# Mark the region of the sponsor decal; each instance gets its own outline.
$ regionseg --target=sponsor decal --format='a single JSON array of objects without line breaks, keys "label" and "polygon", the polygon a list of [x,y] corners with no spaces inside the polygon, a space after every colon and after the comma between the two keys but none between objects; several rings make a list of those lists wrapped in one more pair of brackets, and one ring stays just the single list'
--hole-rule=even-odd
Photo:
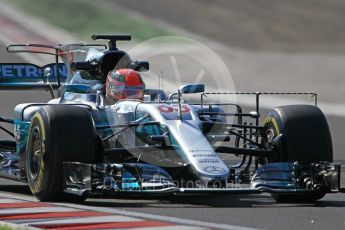
[{"label": "sponsor decal", "polygon": [[158,110],[163,113],[170,113],[174,111],[173,107],[172,107],[168,105],[167,105],[162,104],[158,106]]},{"label": "sponsor decal", "polygon": [[205,170],[205,171],[212,174],[217,174],[224,173],[225,171],[223,168],[215,166],[209,166],[203,169]]},{"label": "sponsor decal", "polygon": [[[181,110],[182,113],[189,113],[190,111],[190,107],[189,109],[188,105],[182,105]],[[178,111],[178,109],[174,109],[177,111]]]},{"label": "sponsor decal", "polygon": [[62,81],[66,80],[67,76],[67,69],[65,65],[60,63],[57,68],[56,64],[52,63],[42,67],[32,64],[0,64],[0,82],[14,82],[19,81],[17,82],[35,81],[42,80],[43,72],[45,68],[51,68],[51,74],[47,80],[49,81],[56,80],[58,72]]},{"label": "sponsor decal", "polygon": [[[178,105],[174,105],[170,106],[171,105],[166,105],[162,104],[164,105],[159,105],[157,108],[160,110],[158,111],[165,113],[178,112]],[[188,105],[182,105],[181,108],[181,112],[184,113],[189,113],[190,111],[190,109]]]},{"label": "sponsor decal", "polygon": [[219,163],[221,162],[217,159],[203,159],[199,160],[199,163],[203,164],[206,163]]},{"label": "sponsor decal", "polygon": [[193,154],[193,157],[196,158],[212,158],[219,157],[215,154]]}]

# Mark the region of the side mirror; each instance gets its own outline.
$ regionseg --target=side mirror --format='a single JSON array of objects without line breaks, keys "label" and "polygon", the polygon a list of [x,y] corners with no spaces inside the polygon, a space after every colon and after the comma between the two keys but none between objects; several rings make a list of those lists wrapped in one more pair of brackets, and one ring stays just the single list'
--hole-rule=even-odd
[{"label": "side mirror", "polygon": [[188,84],[181,86],[179,89],[179,91],[183,94],[187,94],[200,93],[204,92],[205,88],[205,85],[203,84]]},{"label": "side mirror", "polygon": [[145,61],[134,61],[132,64],[132,68],[137,71],[144,72],[148,71],[149,69],[149,62]]},{"label": "side mirror", "polygon": [[[178,120],[179,118],[182,122],[182,107],[181,109],[182,94],[187,94],[200,93],[204,92],[205,88],[205,85],[203,84],[188,84],[181,86],[178,90]],[[172,98],[173,96],[174,95],[169,95],[169,98]]]},{"label": "side mirror", "polygon": [[65,86],[64,84],[65,92],[80,93],[89,93],[93,92],[92,88],[90,86],[79,84],[66,84]]}]

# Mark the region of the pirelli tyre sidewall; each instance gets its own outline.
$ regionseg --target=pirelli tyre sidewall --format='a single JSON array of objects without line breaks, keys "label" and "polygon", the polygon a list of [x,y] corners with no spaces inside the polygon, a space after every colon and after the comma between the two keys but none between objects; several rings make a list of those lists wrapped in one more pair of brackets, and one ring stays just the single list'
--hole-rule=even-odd
[{"label": "pirelli tyre sidewall", "polygon": [[[49,170],[46,169],[45,158],[47,158],[46,153],[46,144],[50,145],[50,143],[47,143],[46,136],[46,128],[49,124],[45,124],[43,119],[40,113],[36,113],[32,119],[31,124],[29,131],[28,141],[26,153],[26,167],[29,186],[32,193],[36,196],[40,196],[41,193],[47,189],[43,186],[49,184],[45,181],[50,177],[47,174]],[[36,157],[37,164],[35,167],[33,164],[35,160],[32,158]]]},{"label": "pirelli tyre sidewall", "polygon": [[66,161],[86,163],[94,163],[96,160],[96,137],[93,122],[90,113],[84,108],[76,106],[66,105],[50,105],[42,107],[36,112],[31,121],[31,125],[29,131],[25,160],[25,164],[29,187],[33,194],[41,201],[51,201],[64,200],[69,196],[63,193],[63,182],[64,178],[63,171],[63,162]]},{"label": "pirelli tyre sidewall", "polygon": [[[269,146],[270,139],[274,138],[281,134],[281,138],[278,146],[276,146],[276,156],[268,160],[271,162],[293,162],[297,161],[312,162],[326,161],[331,162],[333,161],[333,156],[332,141],[329,127],[326,119],[323,113],[318,107],[310,105],[290,105],[278,107],[269,112],[265,119],[264,124],[266,134],[264,140]],[[267,137],[271,135],[272,137]]]}]

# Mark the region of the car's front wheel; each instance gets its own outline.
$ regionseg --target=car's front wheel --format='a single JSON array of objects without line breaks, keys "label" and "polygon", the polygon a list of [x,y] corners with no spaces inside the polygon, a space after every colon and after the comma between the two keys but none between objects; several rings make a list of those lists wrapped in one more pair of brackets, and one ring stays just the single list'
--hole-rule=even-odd
[{"label": "car's front wheel", "polygon": [[[276,146],[276,155],[269,159],[269,162],[316,162],[324,161],[333,162],[332,140],[329,127],[326,118],[320,109],[314,106],[308,105],[289,105],[278,107],[268,113],[264,123],[266,134],[264,140],[264,144],[269,146],[277,136],[282,135],[279,139],[279,146]],[[275,200],[282,202],[304,202],[315,201],[322,198],[325,194],[323,191],[316,191],[305,194],[274,194],[272,195]]]},{"label": "car's front wheel", "polygon": [[81,107],[69,105],[47,105],[40,108],[32,118],[28,136],[26,152],[25,164],[29,187],[33,194],[41,201],[53,201],[66,199],[72,196],[63,193],[63,161],[76,161],[86,163],[94,163],[96,158],[96,139],[94,125],[89,111]]}]

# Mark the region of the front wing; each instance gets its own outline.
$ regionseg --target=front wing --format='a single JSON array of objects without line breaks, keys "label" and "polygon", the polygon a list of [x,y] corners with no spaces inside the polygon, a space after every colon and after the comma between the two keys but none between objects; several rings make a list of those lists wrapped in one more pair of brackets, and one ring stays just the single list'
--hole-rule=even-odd
[{"label": "front wing", "polygon": [[253,194],[266,192],[271,193],[311,193],[320,192],[329,193],[341,191],[340,186],[340,164],[322,162],[317,164],[305,163],[274,163],[265,165],[259,168],[253,176],[249,184],[234,183],[230,181],[220,186],[206,187],[199,186],[183,187],[178,187],[177,184],[164,169],[153,165],[140,163],[132,163],[118,164],[112,163],[86,164],[75,162],[64,162],[64,170],[65,192],[85,196],[91,194],[111,194],[124,193],[157,194],[176,194],[180,193],[199,194]]}]

